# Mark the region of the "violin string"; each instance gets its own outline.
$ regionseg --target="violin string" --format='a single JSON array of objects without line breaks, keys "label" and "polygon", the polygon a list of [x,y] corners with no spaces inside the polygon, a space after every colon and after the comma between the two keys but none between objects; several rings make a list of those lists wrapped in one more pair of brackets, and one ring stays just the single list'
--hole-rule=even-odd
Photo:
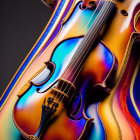
[{"label": "violin string", "polygon": [[[81,68],[80,66],[80,70],[78,69],[76,70],[79,70],[78,74],[77,74],[75,79],[74,80],[73,82],[74,84],[79,74],[80,73],[83,66],[83,64]],[[70,90],[72,87],[73,86],[71,86],[68,91],[67,94],[68,94]],[[64,95],[63,97],[59,102],[62,102],[63,98],[64,99]],[[81,61],[82,62],[84,59]],[[109,6],[108,5],[108,7],[109,7]],[[109,8],[108,9],[109,11]],[[71,77],[71,79],[72,79],[72,78]]]},{"label": "violin string", "polygon": [[[61,102],[63,99],[64,97],[64,95],[60,101],[61,96],[61,94],[58,100],[58,102]],[[78,71],[78,73],[74,81],[75,83],[75,80],[76,80],[78,75],[80,72],[82,68],[81,66],[79,73]],[[81,62],[83,61],[86,56],[86,53],[85,55]],[[66,94],[68,94],[69,90],[70,92],[71,87],[70,87],[67,93]],[[74,73],[78,70],[80,69],[77,68],[75,72]],[[64,92],[67,86],[68,86],[68,83],[64,90]],[[87,42],[88,44],[88,39],[85,43]],[[73,73],[73,76],[72,77],[75,75]],[[103,19],[102,17],[101,21]],[[79,67],[81,65],[77,66]],[[109,4],[108,7],[110,6]],[[101,8],[101,10],[102,10],[102,9]],[[108,8],[108,10],[109,10],[109,9]],[[101,15],[101,12],[100,13]],[[90,20],[91,20],[91,19],[90,18]],[[89,25],[89,22],[88,23]],[[86,25],[86,27],[87,27],[87,26]],[[95,32],[94,33],[95,35]],[[81,43],[81,45],[82,45],[82,44]],[[88,46],[88,45],[87,44],[87,46]],[[84,47],[84,49],[85,49],[85,48]],[[87,52],[88,52],[88,51],[87,50]],[[71,79],[72,79],[73,78],[71,78]],[[64,84],[64,83],[63,82],[63,84]],[[62,88],[62,87],[61,86],[61,88]],[[57,96],[57,95],[56,94],[56,96]]]},{"label": "violin string", "polygon": [[[100,0],[98,5],[97,6],[97,7],[92,14],[92,15],[89,20],[87,24],[81,34],[85,33],[84,32],[87,28],[93,17],[99,5],[102,0]],[[52,92],[54,99],[58,96],[58,92],[56,95],[54,95],[55,91],[53,91],[53,94]],[[66,70],[65,72],[67,72],[69,67],[73,65],[71,62],[70,64]],[[64,85],[64,82],[63,82],[61,87],[60,90],[61,91]],[[69,77],[69,74],[68,75]],[[67,76],[67,78],[68,78],[68,77]],[[60,96],[60,98],[61,98],[61,97]],[[59,100],[59,99],[58,98],[58,100]]]},{"label": "violin string", "polygon": [[[78,76],[81,70],[83,66],[82,64],[82,67],[81,66],[80,71],[79,69],[79,66],[81,65],[79,65],[75,72],[74,73],[70,80],[70,82],[76,72],[78,69],[79,71],[78,73],[73,83],[74,83]],[[87,52],[83,58],[81,62],[82,63],[83,63],[84,58],[85,60],[86,55],[88,52],[90,48],[87,48],[89,49],[85,52]],[[91,45],[87,42],[89,41],[87,39],[85,43],[87,43],[87,46]],[[67,94],[69,93],[69,92],[72,87],[73,86],[71,86],[68,91]],[[59,102],[61,102],[63,100],[64,96],[63,97]],[[102,10],[102,8],[100,13],[101,15]],[[95,35],[95,32],[93,31],[94,34],[92,35]],[[65,86],[64,93],[66,88]],[[88,37],[90,34],[86,37],[88,38]],[[98,28],[96,31],[97,33]],[[102,17],[101,21],[103,19]],[[109,5],[108,6],[109,8]],[[105,17],[104,16],[104,18],[105,18]],[[96,21],[95,22],[96,24]],[[84,47],[84,49],[85,49],[85,48]]]},{"label": "violin string", "polygon": [[[70,78],[70,82],[74,75],[77,70],[79,70],[78,73],[75,79],[74,79],[73,84],[76,80],[80,72],[80,73],[83,66],[83,64],[82,67],[80,68],[80,71],[79,68],[76,69],[76,71],[74,72],[73,76]],[[84,56],[82,60],[80,63],[82,63],[86,56],[86,54],[88,53],[89,50],[90,50],[90,47],[88,47],[88,50]],[[107,8],[108,10],[107,11],[109,11],[110,8],[109,8],[111,4],[109,4]],[[64,99],[64,95],[61,100],[59,100],[59,102],[58,103],[62,102],[62,100]],[[68,92],[66,94],[68,94],[70,90],[72,88],[72,86],[69,88]],[[106,18],[106,16],[103,17],[103,18],[100,19],[103,21],[103,19],[105,19]],[[66,87],[65,87],[64,92],[65,92],[66,89]],[[88,40],[86,41],[88,43]],[[102,22],[101,22],[102,25]],[[89,44],[87,45],[88,46]],[[95,32],[94,33],[95,34]],[[79,67],[80,65],[78,67]],[[102,10],[102,9],[101,9]],[[100,14],[101,14],[101,13]],[[59,99],[60,99],[60,98]]]}]

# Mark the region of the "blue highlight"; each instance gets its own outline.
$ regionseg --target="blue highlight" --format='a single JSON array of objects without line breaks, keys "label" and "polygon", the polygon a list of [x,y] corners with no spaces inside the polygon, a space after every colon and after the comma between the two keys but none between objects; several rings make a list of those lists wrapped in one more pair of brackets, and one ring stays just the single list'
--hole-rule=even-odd
[{"label": "blue highlight", "polygon": [[20,110],[21,108],[21,110],[27,105],[25,104],[29,104],[27,102],[29,99],[29,102],[32,97],[30,96],[34,95],[32,94],[36,92],[36,88],[33,84],[32,87],[31,86],[30,90],[27,91],[25,95],[24,93],[24,95],[21,99],[20,97],[20,101],[18,103],[17,101],[16,108]]},{"label": "blue highlight", "polygon": [[105,57],[104,56],[105,60],[105,61],[109,67],[110,70],[112,66],[114,60],[112,55],[106,47],[103,47],[104,51],[103,49],[104,53]]}]

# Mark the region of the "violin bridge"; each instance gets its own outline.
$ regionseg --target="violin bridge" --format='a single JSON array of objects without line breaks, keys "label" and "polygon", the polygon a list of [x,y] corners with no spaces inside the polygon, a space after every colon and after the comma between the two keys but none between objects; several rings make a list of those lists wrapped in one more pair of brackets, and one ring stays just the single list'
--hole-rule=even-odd
[{"label": "violin bridge", "polygon": [[56,89],[57,88],[52,88],[52,93],[54,96],[55,97],[60,100],[62,100],[62,97],[64,100],[68,100],[69,98],[69,96],[65,93],[60,90]]},{"label": "violin bridge", "polygon": [[73,85],[74,84],[69,81],[64,79],[59,79],[58,82],[58,84],[56,88],[57,89],[66,94],[67,95],[69,96],[67,97],[71,97],[72,94],[75,93],[76,89],[77,88]]}]

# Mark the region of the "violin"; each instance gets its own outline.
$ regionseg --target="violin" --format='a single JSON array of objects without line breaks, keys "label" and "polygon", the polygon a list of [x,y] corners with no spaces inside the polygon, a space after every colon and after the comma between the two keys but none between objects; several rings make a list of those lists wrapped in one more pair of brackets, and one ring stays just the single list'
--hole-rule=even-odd
[{"label": "violin", "polygon": [[[126,67],[132,50],[134,41],[138,38],[139,32],[139,11],[140,1],[136,1],[130,0],[117,2],[112,0],[110,1],[99,1],[72,1],[68,2],[60,1],[54,5],[55,2],[43,1],[54,10],[54,13],[49,24],[37,43],[36,46],[41,42],[41,46],[38,50],[36,54],[32,59],[24,72],[23,76],[15,89],[11,95],[9,105],[5,104],[1,114],[6,114],[2,116],[9,116],[3,111],[8,108],[7,112],[13,112],[13,115],[10,115],[13,129],[10,130],[14,132],[14,136],[10,138],[13,140],[15,136],[19,140],[21,133],[24,138],[29,139],[93,139],[121,139],[120,133],[124,139],[126,134],[123,130],[118,127],[118,118],[120,123],[126,119],[121,120],[119,115],[117,113],[117,104],[115,109],[112,109],[111,101],[117,99],[115,96],[117,91],[116,89],[121,78],[123,80],[122,76],[128,68]],[[131,138],[130,135],[137,136],[137,130],[132,134],[133,130],[130,127],[126,129],[131,133],[126,137]],[[6,121],[5,117],[1,117],[0,122],[2,125]],[[49,34],[48,31],[55,20],[55,24]],[[129,18],[128,26],[124,25]],[[1,138],[8,139],[6,135]],[[7,106],[11,105],[12,109]],[[113,117],[117,115],[117,119]],[[34,76],[33,73],[37,73]],[[44,37],[47,33],[48,35]],[[36,50],[33,49],[32,52]]]},{"label": "violin", "polygon": [[[19,97],[15,105],[13,113],[13,119],[16,126],[25,137],[29,139],[85,139],[90,134],[85,135],[89,130],[89,125],[92,125],[93,118],[89,118],[86,114],[86,98],[92,98],[87,97],[92,87],[97,88],[101,92],[105,94],[109,93],[109,86],[111,86],[111,76],[116,73],[117,69],[117,61],[114,56],[105,45],[100,43],[97,48],[98,49],[93,49],[92,44],[99,34],[108,17],[112,11],[116,2],[106,1],[98,4],[96,9],[94,10],[94,7],[90,7],[86,10],[93,15],[94,11],[96,16],[86,35],[84,37],[80,37],[70,38],[59,43],[55,48],[51,56],[51,58],[39,72],[22,88],[18,95]],[[78,2],[72,14],[77,14],[82,2]],[[102,65],[104,70],[100,72],[96,73],[98,65]],[[67,131],[68,135],[62,133],[67,127],[72,128]],[[96,57],[100,50],[101,60],[97,60]],[[93,54],[87,58],[87,57],[92,47],[93,51]],[[93,66],[90,68],[86,67],[92,62],[89,61],[92,61]],[[79,75],[84,78],[78,79]],[[71,23],[66,21],[65,25]],[[98,75],[102,76],[98,80]],[[77,131],[72,132],[72,129],[74,129]],[[79,123],[82,124],[79,129]],[[67,19],[72,21],[75,19]],[[64,122],[68,122],[69,126]],[[27,100],[30,100],[29,104]],[[29,119],[29,113],[31,117]]]}]

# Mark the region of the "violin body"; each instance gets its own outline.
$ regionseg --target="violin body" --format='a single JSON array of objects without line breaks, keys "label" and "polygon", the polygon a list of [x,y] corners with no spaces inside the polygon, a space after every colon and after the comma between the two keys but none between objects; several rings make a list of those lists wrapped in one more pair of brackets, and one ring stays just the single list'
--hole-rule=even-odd
[{"label": "violin body", "polygon": [[[73,48],[75,46],[76,46],[74,42],[78,41],[73,41],[76,39],[71,39],[71,40],[67,40],[72,42],[74,43],[66,43],[68,42],[66,41],[59,45],[53,53],[50,62],[53,62],[55,64],[55,68],[53,73],[50,79],[43,83],[44,84],[37,85],[33,83],[34,79],[33,79],[29,89],[26,90],[24,94],[20,96],[14,108],[13,117],[14,117],[14,121],[17,127],[22,132],[26,133],[25,137],[26,136],[29,135],[33,135],[37,131],[41,119],[42,109],[41,109],[43,102],[44,99],[47,98],[53,94],[53,89],[49,87],[50,80],[51,81],[55,81],[51,79],[57,79],[57,73],[58,75],[63,66],[64,68],[64,63],[61,64],[60,62],[64,62],[65,57],[69,58],[68,56],[71,52],[68,51],[72,49],[68,49],[66,44],[72,44],[74,45],[72,46],[68,46]],[[109,73],[115,71],[116,71],[116,65],[115,58],[111,52],[102,44],[100,43],[97,47],[91,54],[86,61],[86,62],[80,76],[84,78],[80,78],[81,81],[78,80],[78,84],[79,89],[77,89],[82,95],[82,99],[81,110],[78,114],[82,115],[84,110],[84,114],[85,114],[85,110],[83,108],[83,107],[85,100],[85,96],[87,96],[89,91],[92,93],[89,94],[93,94],[90,98],[93,96],[93,101],[96,95],[95,94],[93,90],[93,92],[90,91],[93,87],[95,88],[100,86],[101,87],[105,89],[103,90],[107,90],[105,85],[102,83],[106,84],[106,82],[110,77]],[[68,100],[65,104],[65,99],[63,102],[59,104],[58,110],[55,115],[56,118],[47,130],[43,139],[49,138],[50,139],[78,139],[83,130],[86,126],[86,123],[90,122],[92,117],[88,119],[89,118],[85,115],[79,120],[77,120],[73,118],[73,120],[67,116]],[[101,66],[103,67],[104,71],[100,71],[100,74],[98,69],[98,67],[102,67]],[[97,59],[96,56],[97,56],[100,51],[100,54],[102,59]],[[47,88],[46,88],[43,92],[41,88],[43,88],[45,83]],[[60,50],[65,50],[65,54],[61,54]],[[91,60],[93,65],[89,67],[87,67],[91,62]],[[68,135],[64,134],[65,130],[67,131]],[[95,93],[99,96],[100,96],[99,93]],[[55,131],[55,135],[53,135],[54,130]],[[39,91],[37,91],[37,88],[39,88]],[[79,118],[79,115],[77,115],[77,118]],[[59,62],[58,60],[57,56],[58,58],[59,56]],[[75,105],[79,103],[74,103]],[[31,117],[29,119],[29,116],[33,116]],[[71,131],[74,129],[76,131]],[[91,85],[89,88],[89,84]],[[30,100],[30,102],[27,101]],[[69,127],[69,129],[66,128]],[[102,54],[101,52],[102,49]],[[106,61],[109,60],[111,61]],[[31,100],[34,99],[36,100]],[[58,132],[56,131],[59,130]],[[74,133],[77,132],[79,133]]]},{"label": "violin body", "polygon": [[[138,132],[134,129],[133,125],[129,125],[130,118],[124,117],[126,113],[124,109],[122,115],[118,114],[118,108],[122,111],[123,100],[115,104],[117,99],[120,98],[120,94],[116,91],[122,86],[112,85],[120,82],[124,73],[129,69],[128,62],[132,60],[130,56],[134,41],[139,35],[139,17],[140,1],[130,0],[122,1],[117,3],[117,9],[112,18],[103,31],[100,36],[101,41],[98,41],[94,44],[95,48],[91,50],[84,64],[77,81],[74,85],[79,93],[73,102],[68,103],[69,100],[63,100],[54,116],[49,122],[44,133],[41,137],[41,139],[89,139],[126,139],[139,139]],[[10,87],[13,84],[12,88],[7,89],[3,97],[10,93],[7,97],[8,102],[2,105],[3,107],[0,113],[0,129],[4,130],[0,132],[0,139],[8,140],[9,136],[5,134],[8,132],[12,133],[11,140],[20,139],[23,135],[26,139],[32,138],[40,126],[42,107],[44,99],[52,96],[53,86],[58,82],[61,75],[65,70],[68,63],[76,51],[77,46],[83,39],[96,17],[96,15],[91,16],[95,10],[90,4],[88,7],[89,1],[80,2],[70,1],[61,1],[50,8],[55,9],[50,22],[45,29],[40,38],[18,71],[16,79],[12,79]],[[102,92],[104,96],[111,90],[110,96],[107,96],[105,100],[98,99],[97,96],[101,97]],[[40,43],[41,45],[36,51],[36,55],[32,55],[30,62],[26,62],[34,51],[36,47]],[[45,77],[41,81],[39,75],[43,70],[47,70],[48,74],[45,73]],[[120,10],[124,9],[128,12],[128,16],[123,16]],[[1,128],[6,123],[11,123],[12,128],[7,127]],[[82,10],[79,8],[81,4],[87,6],[87,8]],[[77,109],[78,104],[80,104],[78,112],[74,113]],[[45,38],[41,44],[39,41],[43,38]],[[129,135],[123,130],[127,129]],[[17,77],[18,73],[20,71],[20,77]],[[117,66],[118,64],[118,71],[116,75]],[[101,1],[96,1],[97,5]],[[73,109],[68,111],[69,107]],[[131,78],[127,81],[131,82]],[[121,108],[118,104],[122,104]],[[136,128],[140,128],[138,124]],[[137,58],[132,61],[135,62]],[[51,30],[48,29],[52,26]],[[26,68],[24,65],[27,63]],[[133,57],[135,54],[135,50],[134,52]]]}]

